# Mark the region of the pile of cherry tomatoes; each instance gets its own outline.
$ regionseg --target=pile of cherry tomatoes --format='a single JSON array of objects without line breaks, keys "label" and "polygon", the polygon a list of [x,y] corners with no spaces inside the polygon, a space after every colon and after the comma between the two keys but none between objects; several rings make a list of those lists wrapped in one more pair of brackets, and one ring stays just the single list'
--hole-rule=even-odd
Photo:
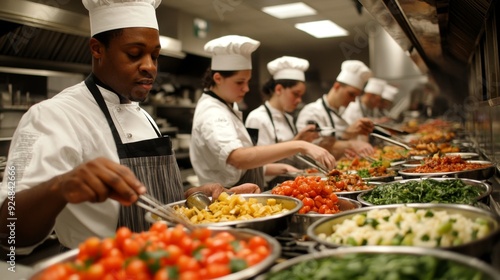
[{"label": "pile of cherry tomatoes", "polygon": [[74,261],[55,264],[44,270],[37,279],[44,280],[75,279],[85,280],[89,279],[109,280],[132,279],[136,280],[145,279],[159,280],[164,279],[210,279],[225,276],[242,270],[260,262],[270,255],[271,248],[266,239],[260,236],[254,236],[247,240],[238,240],[232,233],[225,231],[212,232],[209,228],[198,228],[189,233],[182,225],[168,228],[165,223],[158,222],[153,224],[149,231],[134,233],[124,227],[118,229],[114,238],[100,239],[96,237],[89,238],[79,246],[79,253]]},{"label": "pile of cherry tomatoes", "polygon": [[318,176],[298,176],[293,180],[288,180],[283,182],[272,190],[272,194],[291,196],[301,200],[303,203],[303,207],[299,210],[298,214],[305,214],[312,211],[322,214],[333,214],[340,211],[338,205],[337,206],[338,199],[337,195],[333,192],[333,187],[323,180]]}]

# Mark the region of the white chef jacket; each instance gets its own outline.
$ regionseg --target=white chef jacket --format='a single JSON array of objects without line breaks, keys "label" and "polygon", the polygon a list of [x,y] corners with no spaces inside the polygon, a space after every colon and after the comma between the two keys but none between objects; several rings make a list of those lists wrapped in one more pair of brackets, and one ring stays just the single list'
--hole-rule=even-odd
[{"label": "white chef jacket", "polygon": [[[335,129],[340,131],[344,131],[349,125],[344,118],[340,118],[334,113],[330,111],[325,110],[323,103],[323,99],[328,108],[340,113],[338,114],[343,117],[342,110],[337,110],[329,106],[328,102],[326,100],[326,94],[314,102],[307,104],[303,107],[299,113],[297,118],[296,125],[298,131],[302,130],[307,125],[307,121],[312,120],[316,121],[320,127],[332,127],[329,116],[330,115],[335,125]],[[325,136],[330,135],[330,131],[326,130],[321,132],[321,135]],[[343,134],[342,132],[336,132],[335,134],[337,138],[341,138]]]},{"label": "white chef jacket", "polygon": [[222,184],[226,188],[234,186],[244,174],[246,170],[238,169],[227,163],[227,159],[233,150],[243,147],[252,147],[253,145],[250,137],[242,121],[242,113],[238,108],[236,102],[233,106],[232,110],[224,103],[212,97],[207,94],[203,94],[197,104],[194,115],[190,147],[190,159],[194,170],[201,184],[217,182]]},{"label": "white chef jacket", "polygon": [[373,115],[373,110],[370,109],[364,106],[361,102],[358,96],[355,101],[350,103],[347,107],[342,116],[348,123],[352,125],[353,124],[358,120],[362,118],[371,118]]},{"label": "white chef jacket", "polygon": [[[119,163],[116,147],[112,134],[105,117],[85,84],[82,82],[64,90],[52,98],[32,106],[22,118],[13,136],[9,153],[7,167],[14,165],[16,170],[15,179],[16,192],[33,187],[56,176],[69,171],[81,164],[99,157],[104,157]],[[77,248],[78,244],[91,236],[108,237],[115,235],[120,205],[117,201],[109,199],[101,203],[92,203],[68,204],[58,216],[54,228],[59,241],[68,248]],[[150,122],[154,123],[150,116],[134,102],[129,104],[120,104],[118,96],[114,93],[99,87],[123,143],[127,143],[156,138],[157,135]],[[7,172],[5,173],[0,193],[0,204],[4,201],[7,195]],[[18,254],[29,254],[37,245],[27,248],[16,248]],[[33,211],[42,206],[33,206]]]},{"label": "white chef jacket", "polygon": [[293,116],[287,113],[283,113],[270,105],[270,104],[267,100],[265,104],[271,113],[273,119],[272,122],[264,105],[261,105],[249,113],[245,123],[246,127],[259,129],[259,136],[257,145],[268,145],[276,143],[274,139],[278,138],[278,142],[288,141],[293,139],[295,135],[289,124],[294,124]]}]

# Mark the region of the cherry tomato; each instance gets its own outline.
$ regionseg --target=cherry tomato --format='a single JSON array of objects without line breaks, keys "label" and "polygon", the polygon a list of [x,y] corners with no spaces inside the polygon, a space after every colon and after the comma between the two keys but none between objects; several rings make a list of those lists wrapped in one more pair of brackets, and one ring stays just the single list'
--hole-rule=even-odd
[{"label": "cherry tomato", "polygon": [[225,276],[231,273],[231,271],[228,265],[220,264],[212,264],[208,266],[207,267],[207,277],[211,279]]},{"label": "cherry tomato", "polygon": [[134,256],[135,256],[139,253],[140,249],[140,245],[138,240],[133,239],[129,238],[129,239],[124,240],[123,245],[123,253],[125,257]]},{"label": "cherry tomato", "polygon": [[118,229],[115,236],[116,243],[121,249],[125,240],[131,237],[132,233],[129,228],[124,227],[122,227]]},{"label": "cherry tomato", "polygon": [[267,247],[268,245],[268,243],[266,239],[260,236],[252,236],[248,241],[248,247],[252,250],[260,246],[264,246]]}]

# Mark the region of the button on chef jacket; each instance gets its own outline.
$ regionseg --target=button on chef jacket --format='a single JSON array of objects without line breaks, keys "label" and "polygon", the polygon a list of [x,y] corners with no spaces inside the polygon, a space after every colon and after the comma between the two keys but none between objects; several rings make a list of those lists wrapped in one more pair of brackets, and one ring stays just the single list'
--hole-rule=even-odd
[{"label": "button on chef jacket", "polygon": [[[13,137],[9,153],[7,167],[16,163],[16,191],[27,189],[46,181],[57,175],[70,171],[82,163],[100,157],[104,157],[119,163],[115,143],[107,122],[88,89],[83,82],[66,89],[52,98],[32,106],[28,112],[23,116]],[[75,248],[89,236],[107,237],[115,235],[120,206],[117,201],[109,199],[101,203],[92,203],[68,204],[57,217],[54,229],[61,243],[66,247]],[[151,124],[154,122],[137,103],[121,104],[117,95],[103,88],[99,87],[123,143],[129,143],[158,137]],[[27,254],[37,246],[26,248],[15,247],[18,254]],[[0,203],[7,197],[7,188],[3,184],[0,194]],[[2,180],[7,183],[7,172]],[[26,166],[25,170],[20,166]]]},{"label": "button on chef jacket", "polygon": [[193,119],[192,134],[190,146],[190,159],[194,170],[198,177],[201,184],[217,182],[221,183],[225,187],[233,187],[240,179],[246,171],[238,169],[226,162],[231,152],[239,148],[253,146],[251,139],[241,119],[242,113],[235,102],[231,111],[226,104],[204,93],[199,100],[196,107]]}]

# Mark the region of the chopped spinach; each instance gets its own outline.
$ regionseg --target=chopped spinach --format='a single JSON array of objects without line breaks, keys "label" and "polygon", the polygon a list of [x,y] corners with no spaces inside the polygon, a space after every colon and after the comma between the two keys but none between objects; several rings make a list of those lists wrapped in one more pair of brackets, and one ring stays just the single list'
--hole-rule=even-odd
[{"label": "chopped spinach", "polygon": [[416,203],[445,203],[468,204],[473,204],[481,194],[481,189],[472,185],[468,185],[461,180],[457,179],[453,179],[440,181],[431,179],[425,180],[413,180],[402,183],[396,182],[378,186],[372,190],[364,194],[363,199],[368,202],[377,205]]}]

